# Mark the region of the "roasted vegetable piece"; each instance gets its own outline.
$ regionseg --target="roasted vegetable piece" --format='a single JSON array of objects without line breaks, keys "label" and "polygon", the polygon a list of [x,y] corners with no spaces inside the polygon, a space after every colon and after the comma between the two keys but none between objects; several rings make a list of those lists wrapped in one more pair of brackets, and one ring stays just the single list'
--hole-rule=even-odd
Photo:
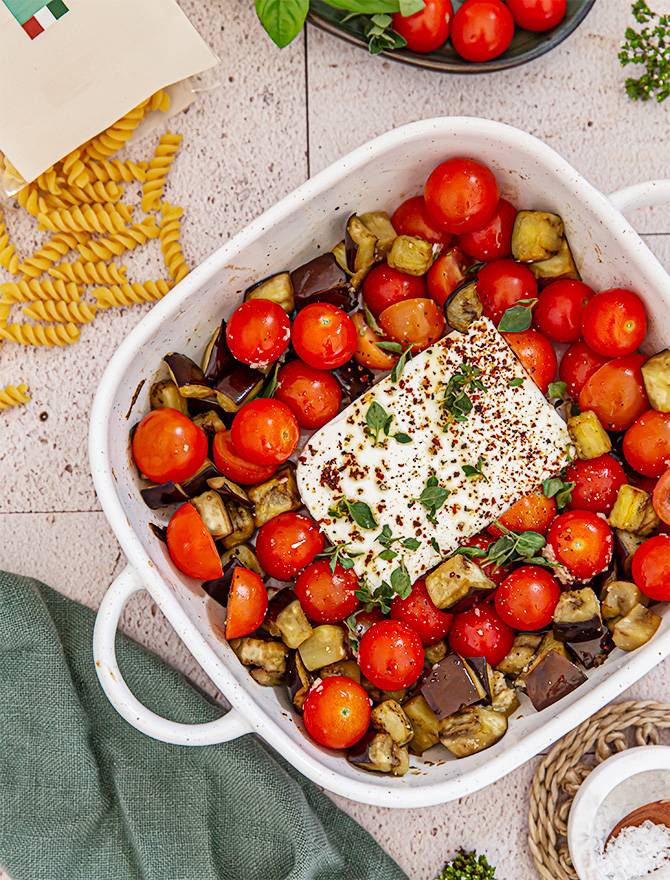
[{"label": "roasted vegetable piece", "polygon": [[507,731],[508,723],[505,716],[487,707],[478,706],[465,708],[441,721],[439,727],[439,739],[456,757],[460,758],[475,754],[492,746],[502,738]]},{"label": "roasted vegetable piece", "polygon": [[355,745],[348,750],[347,755],[349,762],[363,769],[375,772],[390,773],[394,775],[404,775],[409,768],[409,757],[406,749],[395,744],[391,736],[384,732],[377,732],[371,728]]},{"label": "roasted vegetable piece", "polygon": [[553,626],[553,634],[558,641],[569,642],[587,641],[602,637],[604,630],[601,615],[600,604],[596,595],[589,586],[582,589],[563,592],[560,597],[554,611]]},{"label": "roasted vegetable piece", "polygon": [[394,699],[401,704],[406,697],[407,689],[402,689],[395,691],[383,691],[376,687],[363,676],[360,683],[370,698],[373,704],[377,704],[382,702],[386,699]]},{"label": "roasted vegetable piece", "polygon": [[607,630],[601,637],[592,640],[579,642],[568,642],[567,644],[571,653],[585,668],[589,669],[600,666],[604,663],[614,646],[611,635]]},{"label": "roasted vegetable piece", "polygon": [[290,272],[282,272],[269,277],[248,288],[245,292],[244,301],[255,299],[266,299],[277,303],[289,315],[294,311],[294,292]]},{"label": "roasted vegetable piece", "polygon": [[314,628],[312,636],[301,643],[298,649],[301,658],[307,670],[312,671],[345,659],[347,655],[345,644],[345,633],[342,628],[334,625],[324,624]]},{"label": "roasted vegetable piece", "polygon": [[332,250],[332,252],[338,265],[349,275],[353,274],[349,268],[347,262],[345,241],[341,240]]},{"label": "roasted vegetable piece", "polygon": [[450,327],[458,332],[465,333],[473,322],[481,317],[483,312],[483,305],[477,291],[476,280],[468,280],[451,293],[445,302],[444,309],[446,320]]},{"label": "roasted vegetable piece", "polygon": [[262,639],[250,636],[237,639],[232,639],[229,643],[242,665],[260,667],[268,673],[275,673],[284,674],[286,670],[286,662],[288,654],[288,649],[282,642]]},{"label": "roasted vegetable piece", "polygon": [[191,397],[204,398],[212,395],[212,384],[210,380],[206,379],[202,370],[195,362],[185,355],[177,353],[171,353],[163,357],[173,381],[177,387],[182,397]]},{"label": "roasted vegetable piece", "polygon": [[614,554],[621,572],[625,577],[631,577],[631,567],[634,554],[637,549],[645,540],[645,536],[619,529],[614,529]]},{"label": "roasted vegetable piece", "polygon": [[261,371],[242,363],[238,363],[214,384],[213,392],[219,405],[227,412],[234,413],[240,410],[244,404],[260,391],[265,380],[265,376]]},{"label": "roasted vegetable piece", "polygon": [[506,675],[513,677],[519,676],[532,660],[542,640],[542,636],[526,633],[521,633],[515,637],[512,647],[507,655],[496,667],[499,671]]},{"label": "roasted vegetable piece", "polygon": [[239,560],[235,559],[227,559],[226,562],[222,563],[223,573],[221,577],[203,582],[202,585],[203,590],[214,600],[225,607],[226,606],[229,592],[235,570],[240,564]]},{"label": "roasted vegetable piece", "polygon": [[224,568],[231,562],[235,562],[252,571],[264,580],[268,577],[259,563],[253,548],[247,544],[240,544],[228,550],[221,555],[221,561]]},{"label": "roasted vegetable piece", "polygon": [[625,483],[619,488],[616,501],[608,519],[608,523],[611,527],[640,534],[649,534],[660,522],[656,516],[653,507],[651,494],[639,488]]},{"label": "roasted vegetable piece", "polygon": [[195,398],[187,398],[186,402],[189,416],[194,417],[211,412],[215,413],[225,426],[230,429],[235,414],[227,411],[215,400]]},{"label": "roasted vegetable piece", "polygon": [[152,509],[159,509],[172,504],[188,500],[189,497],[180,484],[172,482],[155,485],[142,489],[140,493],[147,506]]},{"label": "roasted vegetable piece", "polygon": [[625,651],[632,651],[647,643],[654,635],[662,623],[661,617],[641,604],[636,604],[624,617],[617,621],[612,632],[612,637],[615,645]]},{"label": "roasted vegetable piece", "polygon": [[295,649],[303,642],[313,634],[313,629],[306,616],[298,599],[291,589],[282,589],[272,597],[268,606],[268,611],[263,626],[271,635],[281,638],[289,648]]},{"label": "roasted vegetable piece", "polygon": [[485,697],[484,689],[464,659],[456,654],[450,654],[430,669],[425,672],[421,681],[421,692],[432,709],[440,719],[460,709],[480,701]]},{"label": "roasted vegetable piece", "polygon": [[284,674],[280,672],[269,672],[261,668],[253,668],[249,670],[251,676],[259,685],[271,687],[277,686],[282,684],[284,680]]},{"label": "roasted vegetable piece", "polygon": [[208,410],[207,412],[196,415],[192,417],[192,421],[206,432],[210,438],[218,432],[226,429],[226,425],[222,420],[217,412],[213,410]]},{"label": "roasted vegetable piece", "polygon": [[535,709],[540,711],[550,706],[570,693],[587,680],[583,672],[566,657],[554,650],[551,650],[541,656],[541,658],[525,676],[525,686],[529,697]]},{"label": "roasted vegetable piece", "polygon": [[612,444],[608,434],[593,411],[587,410],[568,419],[567,427],[571,438],[575,444],[579,458],[583,460],[588,460],[599,457],[612,449]]},{"label": "roasted vegetable piece", "polygon": [[431,599],[438,609],[450,611],[457,607],[459,611],[467,610],[464,604],[464,600],[472,600],[472,605],[489,595],[495,588],[495,583],[489,579],[481,568],[474,562],[465,556],[458,554],[447,559],[426,577],[426,588]]},{"label": "roasted vegetable piece", "polygon": [[558,253],[548,259],[527,264],[538,280],[552,280],[567,279],[582,280],[576,265],[566,238],[564,236]]},{"label": "roasted vegetable piece", "polygon": [[150,391],[150,406],[152,410],[166,407],[175,409],[181,412],[185,415],[188,415],[187,402],[181,395],[177,386],[172,380],[165,380],[152,384]]},{"label": "roasted vegetable piece", "polygon": [[213,489],[191,498],[191,503],[195,506],[209,532],[215,540],[224,538],[232,532],[233,528],[230,516],[220,496]]},{"label": "roasted vegetable piece", "polygon": [[347,264],[354,272],[351,282],[357,288],[367,273],[375,263],[376,259],[375,255],[377,240],[376,236],[364,225],[358,216],[354,214],[349,219],[346,226],[345,241]]},{"label": "roasted vegetable piece", "polygon": [[319,674],[321,678],[337,675],[343,675],[355,681],[360,684],[362,677],[361,670],[355,660],[351,659],[345,659],[328,665],[320,669]]},{"label": "roasted vegetable piece", "polygon": [[241,545],[250,540],[254,532],[254,518],[251,512],[247,508],[229,500],[227,500],[226,505],[231,521],[232,529],[231,533],[222,540],[223,546],[229,550],[236,548]]},{"label": "roasted vegetable piece", "polygon": [[425,647],[425,661],[427,666],[431,666],[441,661],[449,652],[449,650],[445,640],[441,640],[431,645]]},{"label": "roasted vegetable piece", "polygon": [[271,480],[249,488],[248,495],[254,503],[254,524],[259,529],[263,524],[281,513],[296,510],[302,505],[295,478],[293,466],[284,466]]},{"label": "roasted vegetable piece", "polygon": [[303,663],[301,658],[297,651],[292,651],[289,656],[286,673],[285,682],[289,696],[296,710],[301,714],[303,710],[305,698],[314,678],[307,670]]},{"label": "roasted vegetable piece", "polygon": [[340,367],[332,371],[342,388],[344,393],[349,399],[352,402],[359,397],[374,384],[374,375],[369,369],[352,359]]},{"label": "roasted vegetable piece", "polygon": [[475,677],[481,687],[483,694],[481,702],[484,705],[490,705],[492,700],[493,672],[485,657],[468,657],[467,663],[470,673]]},{"label": "roasted vegetable piece", "polygon": [[213,479],[220,476],[220,471],[207,458],[201,467],[194,476],[180,484],[182,489],[190,499],[209,490],[209,480]]},{"label": "roasted vegetable piece", "polygon": [[518,211],[514,225],[512,236],[512,253],[515,259],[523,263],[527,263],[547,260],[559,254],[563,241],[563,234],[564,228],[562,219],[558,215],[540,211]]},{"label": "roasted vegetable piece", "polygon": [[395,239],[387,258],[387,262],[390,267],[410,275],[419,276],[426,274],[433,264],[433,245],[420,237],[400,235]]},{"label": "roasted vegetable piece", "polygon": [[652,408],[662,412],[670,412],[670,349],[666,349],[650,358],[640,367],[646,392]]},{"label": "roasted vegetable piece", "polygon": [[616,580],[608,582],[602,594],[601,614],[611,630],[617,621],[629,613],[635,605],[640,604],[647,605],[649,601],[633,582]]},{"label": "roasted vegetable piece", "polygon": [[220,327],[215,331],[208,344],[205,351],[202,362],[202,368],[205,378],[216,382],[231,369],[235,363],[235,360],[229,349],[226,334],[226,321],[222,320]]},{"label": "roasted vegetable piece", "polygon": [[408,717],[398,702],[394,700],[385,700],[377,705],[371,712],[371,721],[374,728],[388,733],[397,745],[402,746],[410,742],[413,736],[413,729]]},{"label": "roasted vegetable piece", "polygon": [[409,748],[412,753],[420,755],[426,750],[437,744],[439,740],[439,720],[423,696],[419,694],[410,699],[403,705],[403,709],[412,726],[413,736],[409,744]]},{"label": "roasted vegetable piece", "polygon": [[375,261],[380,262],[386,258],[397,235],[387,212],[373,212],[361,215],[359,219],[367,229],[371,233],[375,236],[377,240],[375,246]]},{"label": "roasted vegetable piece", "polygon": [[248,509],[253,509],[254,505],[247,493],[244,489],[223,475],[219,474],[218,476],[207,479],[208,488],[214,489],[226,499],[229,499],[239,505]]},{"label": "roasted vegetable piece", "polygon": [[515,691],[507,685],[504,675],[496,670],[491,670],[490,680],[491,682],[491,708],[509,718],[519,707],[520,703]]},{"label": "roasted vegetable piece", "polygon": [[351,311],[358,305],[354,289],[348,279],[345,271],[338,264],[333,253],[326,253],[304,264],[290,274],[294,290],[295,308],[299,310],[310,304],[320,302],[329,302],[346,311]]}]

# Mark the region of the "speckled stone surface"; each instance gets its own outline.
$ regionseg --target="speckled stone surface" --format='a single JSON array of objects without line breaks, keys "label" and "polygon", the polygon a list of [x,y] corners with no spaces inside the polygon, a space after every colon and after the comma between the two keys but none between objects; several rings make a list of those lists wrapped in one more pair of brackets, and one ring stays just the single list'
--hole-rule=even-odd
[{"label": "speckled stone surface", "polygon": [[[183,246],[188,263],[193,266],[272,203],[346,151],[399,124],[436,115],[486,116],[524,128],[552,145],[604,193],[645,178],[670,176],[669,106],[632,103],[623,92],[624,76],[615,57],[622,33],[630,22],[626,0],[600,0],[577,33],[551,54],[520,69],[491,76],[449,77],[414,70],[367,54],[312,28],[283,53],[275,49],[256,24],[251,2],[187,1],[182,6],[222,59],[222,65],[202,82],[203,90],[188,111],[168,123],[171,129],[184,133],[184,144],[170,176],[166,197],[184,207]],[[26,381],[34,398],[29,405],[0,413],[0,567],[43,579],[69,596],[96,607],[109,583],[124,565],[123,556],[94,495],[86,454],[88,413],[97,382],[117,345],[150,306],[100,312],[77,345],[67,349],[26,349],[5,342],[0,351],[0,386]],[[335,799],[377,838],[414,880],[429,880],[460,845],[486,850],[501,880],[535,880],[527,844],[527,794],[536,759],[481,793],[441,807],[392,812]],[[216,693],[146,594],[131,601],[123,618],[124,628]],[[664,265],[670,270],[670,208],[640,211],[630,217]],[[21,256],[29,254],[42,239],[33,220],[10,204],[5,221]],[[156,241],[124,259],[132,280],[165,277]],[[666,661],[622,697],[668,700],[670,661]],[[129,148],[132,158],[150,158],[157,133]],[[11,279],[0,269],[0,281]]]}]

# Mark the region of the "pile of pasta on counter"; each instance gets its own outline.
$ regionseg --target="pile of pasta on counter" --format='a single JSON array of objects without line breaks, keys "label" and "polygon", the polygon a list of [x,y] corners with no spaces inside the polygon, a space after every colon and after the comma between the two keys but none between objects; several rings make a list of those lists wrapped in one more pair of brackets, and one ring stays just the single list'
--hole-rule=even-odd
[{"label": "pile of pasta on counter", "polygon": [[[92,322],[98,310],[159,300],[188,273],[180,241],[182,209],[163,199],[167,176],[183,137],[168,131],[159,140],[149,161],[136,162],[114,158],[149,113],[169,110],[169,94],[161,89],[107,129],[65,157],[15,194],[20,206],[38,221],[37,229],[51,234],[39,249],[22,260],[16,252],[5,225],[0,206],[0,266],[15,278],[0,285],[0,342],[52,347],[74,344],[80,339],[81,325]],[[123,263],[124,253],[158,238],[168,278],[133,281],[127,277],[128,267]],[[30,398],[26,385],[0,387],[0,410],[27,402]],[[127,187],[141,183],[141,219],[136,214],[136,205],[125,203]]]}]

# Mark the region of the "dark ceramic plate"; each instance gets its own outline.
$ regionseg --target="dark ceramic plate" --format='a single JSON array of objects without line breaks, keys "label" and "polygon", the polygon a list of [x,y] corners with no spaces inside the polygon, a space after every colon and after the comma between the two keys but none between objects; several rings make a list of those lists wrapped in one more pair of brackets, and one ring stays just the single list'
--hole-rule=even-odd
[{"label": "dark ceramic plate", "polygon": [[[539,57],[554,48],[569,36],[583,22],[596,0],[568,0],[566,16],[558,26],[542,33],[534,33],[517,27],[510,47],[500,57],[484,63],[469,62],[457,55],[449,40],[441,49],[431,53],[422,54],[403,49],[380,53],[387,57],[405,64],[441,72],[462,74],[487,73],[522,65]],[[320,0],[311,0],[308,20],[317,27],[355,45],[368,49],[365,31],[367,20],[360,15],[343,22],[350,13],[328,5]],[[460,4],[454,3],[455,8]]]}]

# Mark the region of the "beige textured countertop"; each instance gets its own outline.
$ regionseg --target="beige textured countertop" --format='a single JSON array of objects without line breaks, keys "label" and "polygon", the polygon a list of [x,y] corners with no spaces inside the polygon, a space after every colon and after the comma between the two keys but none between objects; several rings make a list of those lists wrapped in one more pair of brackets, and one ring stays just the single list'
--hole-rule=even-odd
[{"label": "beige textured countertop", "polygon": [[[201,93],[195,103],[169,125],[184,134],[184,144],[168,183],[166,197],[184,208],[183,247],[189,265],[195,265],[266,208],[337,157],[390,128],[420,118],[442,115],[484,116],[516,125],[547,141],[604,193],[646,178],[670,177],[670,104],[637,103],[626,98],[617,52],[625,28],[632,23],[627,0],[599,0],[581,28],[554,52],[520,69],[481,77],[451,77],[416,70],[366,54],[312,28],[281,53],[268,41],[254,17],[252,0],[188,0],[181,5],[223,61],[211,79],[217,86]],[[25,380],[31,388],[32,403],[0,414],[0,537],[0,567],[42,579],[68,595],[95,608],[125,559],[100,509],[89,474],[86,450],[88,415],[96,385],[114,349],[149,307],[102,311],[82,332],[81,342],[67,349],[27,349],[5,342],[0,353],[0,386]],[[430,880],[460,845],[487,852],[501,880],[532,880],[536,877],[527,846],[527,794],[537,758],[481,793],[441,807],[395,812],[335,799],[376,837],[414,880]],[[207,681],[145,593],[130,604],[124,617],[124,628],[207,686]],[[651,248],[670,271],[670,209],[650,209],[630,217]],[[31,218],[10,206],[5,219],[21,256],[29,254],[41,239]],[[627,692],[625,697],[668,700],[669,660]],[[133,281],[164,276],[156,242],[127,259]],[[131,148],[133,158],[150,156],[155,135]],[[0,269],[0,280],[12,280]]]}]

